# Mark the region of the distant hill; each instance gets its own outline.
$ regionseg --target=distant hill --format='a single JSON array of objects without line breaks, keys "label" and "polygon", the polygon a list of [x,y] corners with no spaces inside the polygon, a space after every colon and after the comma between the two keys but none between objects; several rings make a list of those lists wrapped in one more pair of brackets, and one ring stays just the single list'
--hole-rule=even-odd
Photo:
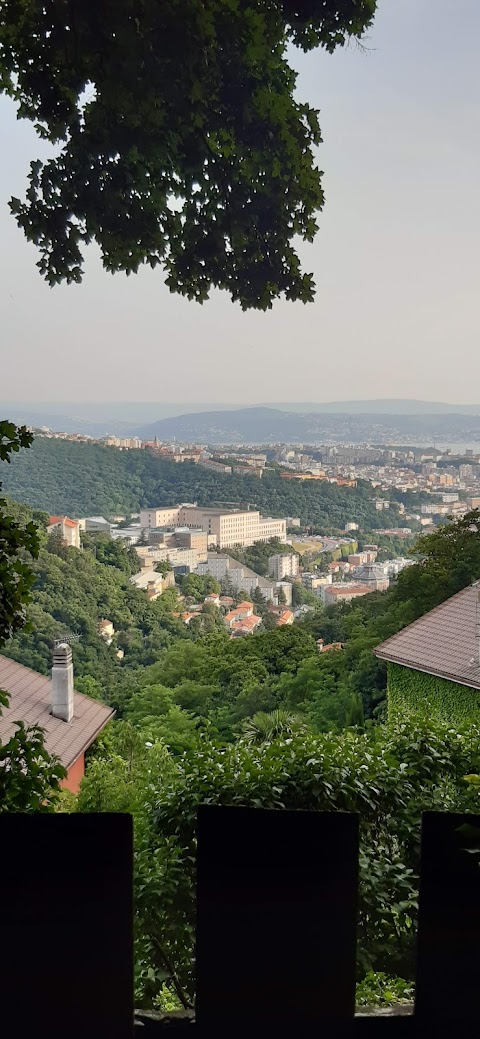
[{"label": "distant hill", "polygon": [[[79,432],[98,437],[108,434],[136,435],[164,420],[179,418],[183,423],[188,415],[195,424],[199,415],[209,416],[221,424],[226,414],[230,415],[234,423],[240,414],[248,411],[253,422],[256,414],[276,422],[280,414],[298,415],[420,416],[449,415],[480,416],[480,405],[465,405],[402,399],[371,400],[323,402],[268,402],[236,404],[229,403],[149,402],[70,402],[0,401],[0,417],[36,427],[46,426],[58,431]],[[244,420],[237,419],[241,427]],[[298,432],[300,439],[306,434]]]},{"label": "distant hill", "polygon": [[480,440],[480,416],[450,413],[422,414],[339,413],[291,412],[265,407],[257,407],[229,411],[213,411],[166,418],[141,428],[140,433],[145,439],[173,440],[211,444],[300,443],[310,444],[336,441],[346,443],[375,443],[402,442],[402,438],[417,437],[421,443],[426,439],[472,441]]}]

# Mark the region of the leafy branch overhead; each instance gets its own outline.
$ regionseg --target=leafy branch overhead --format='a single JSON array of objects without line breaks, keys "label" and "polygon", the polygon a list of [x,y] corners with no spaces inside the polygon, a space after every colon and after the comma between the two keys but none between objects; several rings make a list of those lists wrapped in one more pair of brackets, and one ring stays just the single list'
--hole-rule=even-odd
[{"label": "leafy branch overhead", "polygon": [[317,111],[294,97],[296,75],[286,59],[289,42],[307,50],[320,46],[330,52],[352,37],[360,37],[373,20],[377,0],[113,0],[44,0],[4,0],[0,14],[0,87],[18,102],[20,117],[30,119],[41,137],[62,147],[56,159],[32,162],[26,200],[11,199],[11,208],[28,239],[40,249],[39,269],[49,283],[81,281],[84,246],[96,240],[107,271],[136,272],[141,264],[162,265],[170,289],[203,303],[212,287],[224,288],[245,308],[267,309],[281,293],[289,300],[312,301],[314,293],[312,275],[303,273],[294,243],[296,237],[311,241],[317,230],[316,215],[324,203],[320,172],[315,165],[313,149],[321,140]]}]

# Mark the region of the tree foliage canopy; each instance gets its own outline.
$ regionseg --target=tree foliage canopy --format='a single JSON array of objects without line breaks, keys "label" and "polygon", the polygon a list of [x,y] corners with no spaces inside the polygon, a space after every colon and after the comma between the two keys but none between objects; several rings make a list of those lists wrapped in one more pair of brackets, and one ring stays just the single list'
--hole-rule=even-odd
[{"label": "tree foliage canopy", "polygon": [[[122,450],[97,444],[81,443],[37,437],[30,451],[21,453],[4,474],[4,487],[9,496],[37,508],[77,518],[98,513],[109,517],[116,514],[137,512],[139,508],[173,505],[181,501],[196,501],[205,506],[236,502],[240,505],[247,502],[269,516],[299,516],[302,523],[314,526],[321,534],[344,530],[345,523],[354,516],[364,531],[373,531],[385,523],[384,515],[375,509],[375,491],[367,481],[359,481],[356,487],[339,486],[325,482],[284,480],[275,472],[266,472],[262,480],[252,474],[230,476],[206,470],[192,462],[176,463],[147,450]],[[254,569],[262,565],[262,548],[253,545],[244,558]],[[397,523],[398,510],[391,505],[389,522]]]},{"label": "tree foliage canopy", "polygon": [[[49,755],[44,746],[42,730],[36,727],[26,728],[23,722],[18,721],[14,732],[4,745],[0,741],[0,812],[18,812],[51,811],[57,801],[60,780],[66,775],[65,770],[57,759]],[[28,510],[17,507],[12,512],[6,500],[0,497],[0,647],[13,635],[25,627],[27,606],[35,576],[30,564],[38,556],[40,543],[37,528]],[[33,438],[24,426],[18,427],[7,421],[0,421],[0,462],[10,462],[12,454],[30,446]],[[8,696],[0,688],[0,709],[8,703]]]},{"label": "tree foliage canopy", "polygon": [[97,241],[107,271],[137,271],[141,263],[162,264],[169,288],[203,303],[212,286],[226,289],[245,308],[269,308],[276,296],[307,302],[313,299],[313,276],[302,273],[293,241],[298,236],[311,242],[317,229],[316,214],[323,206],[322,180],[311,149],[321,141],[317,112],[294,96],[296,76],[286,58],[289,42],[307,50],[320,46],[330,52],[364,32],[373,19],[377,0],[165,0],[108,0],[100,5],[96,0],[4,0],[0,17],[0,87],[19,103],[19,116],[32,120],[40,137],[62,146],[58,158],[32,163],[26,201],[13,199],[10,206],[25,234],[42,252],[38,267],[49,283],[81,281],[84,245]]},{"label": "tree foliage canopy", "polygon": [[[35,524],[30,521],[25,527],[15,521],[9,513],[6,501],[0,497],[0,644],[25,624],[25,608],[34,577],[25,559],[38,555],[39,544]],[[0,421],[0,461],[10,462],[12,453],[31,446],[33,437],[25,427],[18,427],[7,421]]]}]

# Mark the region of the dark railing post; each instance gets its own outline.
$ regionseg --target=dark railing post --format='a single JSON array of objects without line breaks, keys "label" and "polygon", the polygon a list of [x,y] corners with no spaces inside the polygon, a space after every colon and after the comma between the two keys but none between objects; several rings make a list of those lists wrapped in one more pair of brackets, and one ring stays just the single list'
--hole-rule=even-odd
[{"label": "dark railing post", "polygon": [[457,1035],[465,1029],[472,1034],[478,1034],[480,1023],[480,854],[475,853],[476,848],[480,853],[480,816],[433,812],[423,814],[422,828],[419,924],[415,1015],[419,1027],[428,1023],[431,1035],[447,1033]]},{"label": "dark railing post", "polygon": [[0,992],[0,1033],[6,1038],[15,1036],[51,1039],[131,1039],[133,1032],[133,981],[132,818],[126,815],[10,814],[0,814],[0,886],[2,905]]},{"label": "dark railing post", "polygon": [[296,812],[237,807],[200,806],[198,816],[197,975],[197,1023],[201,1035],[264,1035],[339,1034],[353,1017],[355,1001],[355,944],[358,862],[358,817],[341,813]]}]

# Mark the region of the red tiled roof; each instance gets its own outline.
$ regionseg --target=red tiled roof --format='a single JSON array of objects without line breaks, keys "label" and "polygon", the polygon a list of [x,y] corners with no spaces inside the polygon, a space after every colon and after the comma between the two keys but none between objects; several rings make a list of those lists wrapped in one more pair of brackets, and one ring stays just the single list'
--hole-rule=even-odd
[{"label": "red tiled roof", "polygon": [[66,527],[74,528],[78,526],[78,521],[72,520],[65,516],[49,516],[49,525],[53,525],[59,523],[64,523]]},{"label": "red tiled roof", "polygon": [[0,654],[0,688],[10,695],[9,706],[3,707],[0,717],[0,741],[4,742],[14,734],[16,721],[23,721],[27,726],[38,725],[44,730],[46,747],[49,753],[57,755],[67,770],[93,742],[115,713],[113,709],[85,695],[74,692],[74,717],[70,723],[51,716],[52,683],[50,679]]},{"label": "red tiled roof", "polygon": [[339,584],[338,588],[332,585],[328,585],[326,588],[326,592],[328,595],[333,594],[337,596],[363,595],[372,591],[370,587],[360,585],[354,588],[352,587],[346,587]]},{"label": "red tiled roof", "polygon": [[480,658],[476,635],[477,610],[480,616],[480,581],[458,593],[378,646],[374,651],[378,658],[432,674],[480,690]]},{"label": "red tiled roof", "polygon": [[261,623],[261,618],[257,616],[249,616],[241,620],[231,623],[231,630],[235,631],[248,629],[252,630]]}]

